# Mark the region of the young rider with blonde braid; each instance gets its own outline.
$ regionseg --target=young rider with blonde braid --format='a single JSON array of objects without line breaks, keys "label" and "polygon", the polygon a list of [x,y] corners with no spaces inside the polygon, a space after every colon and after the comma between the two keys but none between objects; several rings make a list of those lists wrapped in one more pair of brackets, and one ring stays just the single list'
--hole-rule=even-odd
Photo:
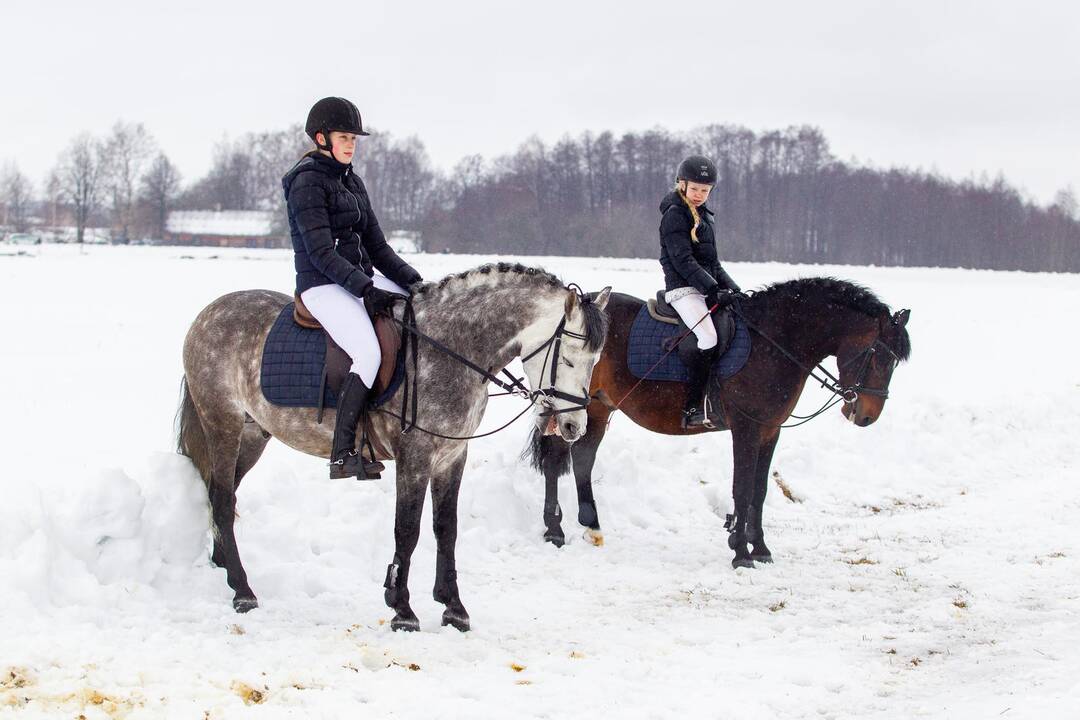
[{"label": "young rider with blonde braid", "polygon": [[660,205],[662,216],[659,230],[661,247],[660,260],[665,275],[666,299],[687,326],[693,328],[693,335],[682,342],[696,342],[696,349],[680,353],[688,367],[689,378],[682,422],[684,428],[711,427],[705,408],[705,389],[718,340],[716,329],[708,312],[716,312],[730,304],[733,294],[741,291],[719,263],[711,209],[704,205],[717,181],[717,169],[710,160],[702,156],[689,156],[679,165],[675,188],[664,197]]}]

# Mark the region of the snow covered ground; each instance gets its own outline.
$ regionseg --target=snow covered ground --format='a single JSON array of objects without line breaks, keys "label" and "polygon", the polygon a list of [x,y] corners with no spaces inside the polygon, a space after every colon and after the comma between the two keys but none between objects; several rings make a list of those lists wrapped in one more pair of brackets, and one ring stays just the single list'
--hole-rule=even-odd
[{"label": "snow covered ground", "polygon": [[[422,633],[390,633],[380,583],[392,554],[393,482],[329,482],[324,463],[273,443],[239,491],[238,542],[261,608],[243,617],[232,612],[224,571],[210,565],[204,489],[189,461],[172,453],[172,420],[178,398],[182,339],[194,314],[218,295],[241,288],[291,289],[291,256],[279,251],[45,246],[24,255],[0,247],[0,284],[6,296],[0,385],[0,717],[383,717],[1080,718],[1080,493],[1075,436],[1080,425],[1080,345],[1073,328],[1080,306],[1077,276],[943,270],[731,264],[731,273],[746,287],[802,275],[833,274],[867,284],[895,308],[910,307],[913,358],[895,374],[885,413],[870,429],[851,427],[836,411],[783,435],[773,464],[800,503],[771,489],[764,522],[776,565],[733,572],[722,523],[730,504],[730,441],[727,435],[692,439],[651,436],[617,415],[599,456],[594,478],[606,546],[594,548],[575,531],[572,482],[561,486],[570,543],[560,551],[541,541],[542,481],[518,460],[527,424],[473,443],[460,501],[459,583],[475,629],[467,635],[438,627],[442,606],[431,600],[435,545],[429,529],[422,536],[410,581]],[[662,279],[655,261],[533,257],[567,281],[646,296]],[[414,256],[428,279],[486,261],[476,256]],[[494,400],[484,427],[512,416],[518,400]],[[819,391],[807,390],[804,408],[820,403]]]}]

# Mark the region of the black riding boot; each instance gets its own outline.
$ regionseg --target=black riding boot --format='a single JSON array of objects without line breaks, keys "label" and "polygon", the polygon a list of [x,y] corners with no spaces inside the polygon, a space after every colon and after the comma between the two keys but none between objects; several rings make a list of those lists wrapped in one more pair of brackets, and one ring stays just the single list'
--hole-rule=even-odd
[{"label": "black riding boot", "polygon": [[379,478],[379,474],[384,468],[383,463],[366,461],[356,449],[356,434],[358,425],[365,413],[370,390],[356,373],[348,373],[342,384],[339,396],[330,463],[330,479],[339,479],[355,477],[362,480]]},{"label": "black riding boot", "polygon": [[682,420],[682,427],[686,429],[698,427],[712,428],[713,424],[707,417],[705,409],[706,386],[708,381],[711,367],[715,352],[715,347],[704,351],[695,349],[692,353],[686,353],[683,360],[687,367],[689,376],[687,384],[687,393]]}]

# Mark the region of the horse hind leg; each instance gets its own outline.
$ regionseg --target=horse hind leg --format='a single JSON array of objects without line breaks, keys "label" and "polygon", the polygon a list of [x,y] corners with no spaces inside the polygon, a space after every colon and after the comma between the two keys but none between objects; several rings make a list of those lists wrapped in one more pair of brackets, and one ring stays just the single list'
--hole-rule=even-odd
[{"label": "horse hind leg", "polygon": [[[211,507],[215,546],[213,558],[220,565],[225,566],[228,584],[234,592],[233,607],[240,614],[258,607],[258,602],[250,586],[238,552],[234,530],[236,503],[236,489],[244,426],[244,414],[223,413],[208,421],[204,417],[204,425],[211,457],[211,476],[208,481],[208,490]],[[246,455],[248,462],[244,472],[250,469],[253,448],[249,447]]]},{"label": "horse hind leg", "polygon": [[[239,484],[260,458],[271,436],[249,418],[244,424],[242,431],[233,487],[235,492],[239,489]],[[222,541],[215,521],[213,551],[211,559],[217,567],[225,567],[225,553]]]}]

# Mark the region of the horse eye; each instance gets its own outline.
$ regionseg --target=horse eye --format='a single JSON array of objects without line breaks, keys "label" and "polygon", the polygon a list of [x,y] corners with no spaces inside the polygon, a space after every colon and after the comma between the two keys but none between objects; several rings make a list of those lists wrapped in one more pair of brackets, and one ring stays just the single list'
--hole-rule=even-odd
[{"label": "horse eye", "polygon": [[565,358],[563,358],[563,362],[570,368],[574,368],[574,366],[572,362]]}]

